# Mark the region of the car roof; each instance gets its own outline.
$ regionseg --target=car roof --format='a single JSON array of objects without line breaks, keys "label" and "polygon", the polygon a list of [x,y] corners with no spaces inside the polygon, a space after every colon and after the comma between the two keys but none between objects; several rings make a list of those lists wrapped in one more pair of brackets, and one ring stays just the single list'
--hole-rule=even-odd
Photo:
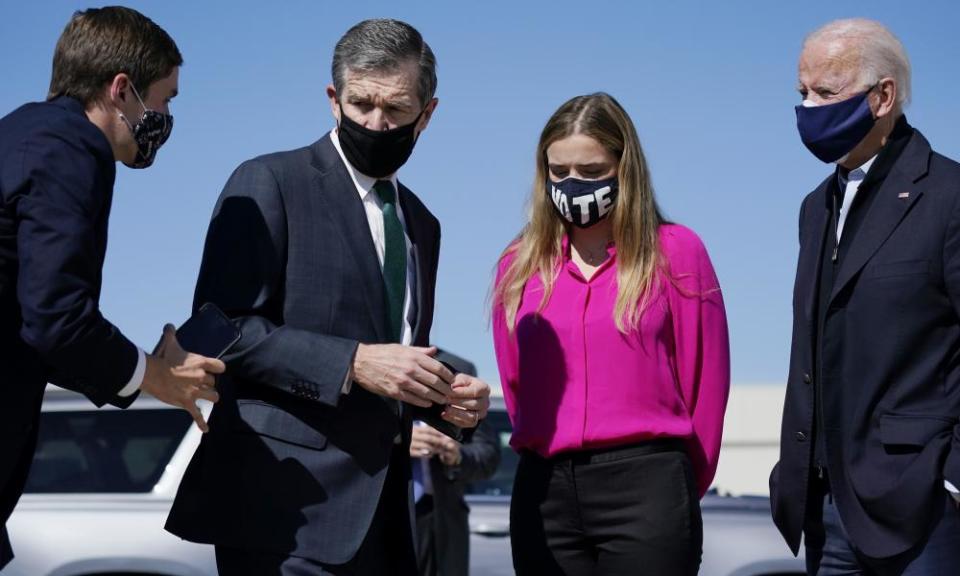
[{"label": "car roof", "polygon": [[[45,390],[42,410],[47,411],[63,411],[94,410],[98,409],[95,405],[82,394],[56,386],[52,384],[48,384]],[[175,409],[168,405],[147,394],[141,393],[140,397],[127,409]],[[108,405],[99,409],[118,409]]]},{"label": "car roof", "polygon": [[[78,410],[87,409],[92,410],[97,408],[86,397],[79,393],[56,386],[52,384],[47,384],[43,404],[43,410]],[[175,409],[168,405],[142,392],[139,398],[127,409],[155,409],[162,408]],[[490,409],[494,411],[505,411],[505,404],[503,396],[493,395],[490,398]],[[109,409],[114,407],[106,406],[104,408]]]}]

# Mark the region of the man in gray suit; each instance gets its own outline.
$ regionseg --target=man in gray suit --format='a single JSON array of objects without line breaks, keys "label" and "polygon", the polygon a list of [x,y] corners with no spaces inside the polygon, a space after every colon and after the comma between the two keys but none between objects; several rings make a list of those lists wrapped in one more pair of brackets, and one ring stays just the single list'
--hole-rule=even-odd
[{"label": "man in gray suit", "polygon": [[429,345],[440,237],[439,222],[396,177],[437,107],[434,55],[415,28],[395,20],[367,20],[351,28],[336,45],[332,67],[333,83],[326,89],[338,127],[310,146],[248,160],[233,173],[222,194],[210,225],[194,303],[215,302],[240,327],[243,336],[224,358],[230,375],[220,381],[221,401],[211,415],[210,428],[188,467],[166,526],[169,531],[191,541],[215,544],[220,574],[416,574],[411,502],[409,445],[415,408],[461,427],[475,427],[488,408],[489,386],[471,375],[453,374],[433,357],[437,350]]}]

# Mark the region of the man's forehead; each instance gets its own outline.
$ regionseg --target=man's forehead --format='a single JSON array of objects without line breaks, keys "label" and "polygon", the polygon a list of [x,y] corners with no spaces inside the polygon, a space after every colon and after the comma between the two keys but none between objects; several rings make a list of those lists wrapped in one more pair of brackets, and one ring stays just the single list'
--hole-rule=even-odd
[{"label": "man's forehead", "polygon": [[393,69],[382,71],[367,71],[347,69],[344,74],[345,94],[349,96],[366,97],[375,97],[396,100],[415,100],[418,96],[417,88],[418,72],[417,66],[401,65]]},{"label": "man's forehead", "polygon": [[860,61],[859,52],[850,43],[839,40],[815,41],[807,43],[804,47],[799,62],[799,75],[801,79],[815,80],[823,78],[840,79],[857,74]]}]

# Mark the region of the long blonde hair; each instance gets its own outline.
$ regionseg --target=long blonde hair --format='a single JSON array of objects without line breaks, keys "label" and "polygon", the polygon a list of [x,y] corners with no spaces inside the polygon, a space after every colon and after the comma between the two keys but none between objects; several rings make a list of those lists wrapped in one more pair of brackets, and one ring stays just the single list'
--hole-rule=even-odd
[{"label": "long blonde hair", "polygon": [[662,261],[658,244],[658,228],[664,221],[656,202],[645,158],[633,123],[621,105],[606,92],[574,97],[562,105],[551,117],[542,131],[536,151],[536,175],[530,201],[530,219],[517,238],[504,252],[500,260],[515,252],[515,257],[495,287],[493,297],[495,306],[503,306],[508,327],[513,331],[526,283],[537,273],[545,286],[538,310],[542,311],[550,299],[559,268],[563,239],[568,226],[556,212],[546,192],[548,179],[547,149],[551,144],[574,134],[582,134],[593,138],[619,160],[618,173],[619,193],[611,214],[613,239],[616,246],[618,292],[613,317],[618,330],[623,333],[636,328],[656,289],[655,280]]}]

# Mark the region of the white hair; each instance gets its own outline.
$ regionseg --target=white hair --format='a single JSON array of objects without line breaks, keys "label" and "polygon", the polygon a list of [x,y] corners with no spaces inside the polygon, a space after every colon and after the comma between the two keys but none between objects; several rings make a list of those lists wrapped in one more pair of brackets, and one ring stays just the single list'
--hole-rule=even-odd
[{"label": "white hair", "polygon": [[897,91],[897,103],[902,109],[910,102],[911,92],[911,66],[904,47],[897,37],[880,22],[861,18],[837,20],[830,22],[808,35],[804,42],[804,46],[816,42],[842,42],[845,48],[855,50],[859,59],[859,81],[866,86],[872,86],[884,78],[891,77],[895,80]]}]

